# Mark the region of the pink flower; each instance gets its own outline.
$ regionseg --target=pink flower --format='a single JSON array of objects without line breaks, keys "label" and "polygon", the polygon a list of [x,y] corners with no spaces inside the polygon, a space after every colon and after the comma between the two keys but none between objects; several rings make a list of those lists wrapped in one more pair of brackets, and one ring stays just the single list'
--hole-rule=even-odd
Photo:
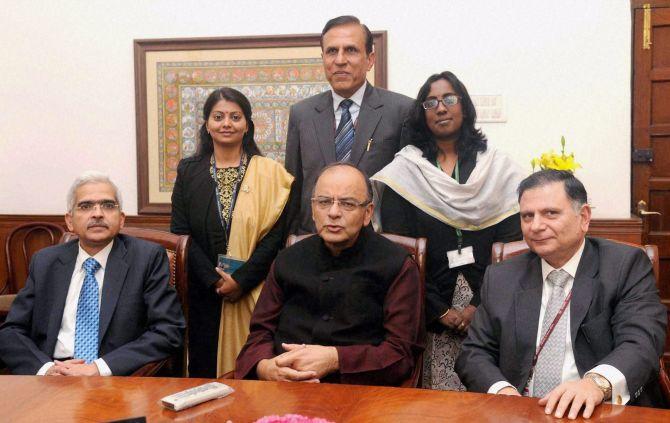
[{"label": "pink flower", "polygon": [[256,423],[334,423],[323,418],[313,417],[315,418],[300,415],[296,414],[288,414],[281,416],[276,415],[264,416],[254,422]]}]

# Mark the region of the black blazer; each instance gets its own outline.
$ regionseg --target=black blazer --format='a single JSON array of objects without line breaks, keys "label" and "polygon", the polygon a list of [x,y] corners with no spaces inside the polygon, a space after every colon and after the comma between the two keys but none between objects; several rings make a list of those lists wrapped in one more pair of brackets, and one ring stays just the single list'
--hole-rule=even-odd
[{"label": "black blazer", "polygon": [[[215,270],[218,254],[223,254],[227,246],[224,229],[218,216],[218,209],[215,198],[215,183],[210,174],[210,156],[195,156],[181,160],[178,167],[178,173],[172,196],[171,232],[178,234],[190,234],[192,239],[189,251],[189,275],[193,283],[198,284],[200,289],[210,289],[221,278]],[[282,245],[285,237],[285,216],[287,212],[286,207],[273,229],[260,240],[251,256],[244,265],[231,275],[246,294],[266,278],[271,264]]]},{"label": "black blazer", "polygon": [[[185,323],[175,289],[169,285],[169,270],[168,259],[164,248],[156,244],[123,235],[117,235],[108,259],[102,290],[99,325],[99,355],[106,363],[114,375],[128,375],[148,363],[166,358],[181,347]],[[61,324],[66,299],[78,252],[78,240],[47,248],[36,253],[32,258],[25,287],[17,295],[6,321],[0,328],[0,356],[14,374],[34,375],[46,363],[51,361]]]},{"label": "black blazer", "polygon": [[[641,405],[658,404],[659,399],[653,390],[659,370],[659,358],[662,353],[666,335],[667,313],[660,301],[650,261],[642,250],[598,238],[586,238],[586,242],[573,285],[570,307],[570,332],[575,360],[580,376],[601,363],[611,365],[624,374],[631,397],[631,403]],[[542,291],[541,260],[536,254],[530,252],[489,267],[486,272],[481,293],[481,300],[455,368],[469,391],[486,392],[494,382],[506,380],[521,392],[527,382],[535,350]]]}]

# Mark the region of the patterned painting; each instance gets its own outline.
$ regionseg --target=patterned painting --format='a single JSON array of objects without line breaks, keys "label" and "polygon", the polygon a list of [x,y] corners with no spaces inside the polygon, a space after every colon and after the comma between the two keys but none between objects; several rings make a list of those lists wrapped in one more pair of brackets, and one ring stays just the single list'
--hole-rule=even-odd
[{"label": "patterned painting", "polygon": [[284,159],[289,107],[297,101],[329,89],[320,58],[304,59],[250,60],[206,62],[157,62],[159,122],[158,130],[160,174],[160,191],[171,192],[176,176],[177,166],[181,158],[191,156],[196,152],[199,130],[204,121],[202,114],[204,103],[211,92],[222,86],[228,86],[243,92],[252,104],[252,116],[255,126],[255,139],[261,150],[266,156],[283,163]]},{"label": "patterned painting", "polygon": [[[293,35],[134,40],[138,187],[138,214],[169,214],[171,198],[179,161],[196,153],[199,129],[204,121],[202,114],[204,103],[211,92],[219,87],[228,86],[243,92],[250,99],[255,127],[255,140],[264,154],[280,163],[284,162],[289,109],[295,102],[330,89],[322,66],[320,42],[320,34]],[[386,31],[372,32],[377,61],[367,76],[369,83],[386,88]]]}]

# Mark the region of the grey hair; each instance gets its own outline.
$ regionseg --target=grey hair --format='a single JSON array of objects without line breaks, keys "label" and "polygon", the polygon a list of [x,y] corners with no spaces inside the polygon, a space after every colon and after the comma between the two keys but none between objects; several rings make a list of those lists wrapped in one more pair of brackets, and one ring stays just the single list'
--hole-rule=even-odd
[{"label": "grey hair", "polygon": [[74,210],[76,199],[76,193],[77,189],[86,184],[93,183],[105,183],[110,185],[113,189],[116,201],[119,205],[119,210],[122,211],[122,199],[120,190],[117,187],[106,174],[96,171],[86,171],[74,180],[67,194],[67,209],[71,214]]}]

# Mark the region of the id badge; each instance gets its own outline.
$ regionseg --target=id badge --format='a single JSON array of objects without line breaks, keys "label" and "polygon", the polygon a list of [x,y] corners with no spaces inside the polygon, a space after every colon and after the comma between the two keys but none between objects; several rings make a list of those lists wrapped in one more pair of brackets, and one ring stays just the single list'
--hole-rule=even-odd
[{"label": "id badge", "polygon": [[240,267],[246,262],[246,261],[237,259],[231,256],[222,254],[218,254],[217,267],[221,268],[225,272],[229,274],[233,273]]},{"label": "id badge", "polygon": [[447,255],[449,266],[449,268],[454,268],[466,265],[475,263],[474,255],[472,245],[467,247],[461,248],[461,251],[456,250],[448,251]]}]

